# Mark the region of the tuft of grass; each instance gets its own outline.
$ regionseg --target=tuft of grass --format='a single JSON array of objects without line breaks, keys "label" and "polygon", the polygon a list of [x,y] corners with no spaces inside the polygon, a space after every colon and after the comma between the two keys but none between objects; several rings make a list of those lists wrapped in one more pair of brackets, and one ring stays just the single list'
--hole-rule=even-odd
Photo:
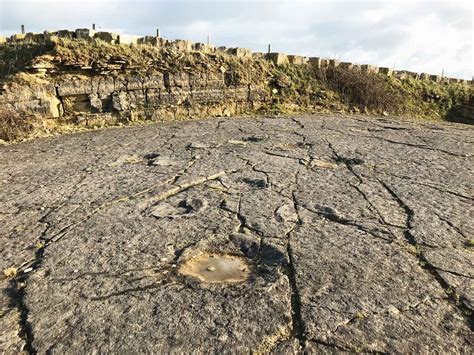
[{"label": "tuft of grass", "polygon": [[0,139],[6,141],[10,141],[19,139],[27,137],[34,129],[34,124],[35,118],[31,116],[21,115],[16,112],[12,110],[4,109],[0,109]]},{"label": "tuft of grass", "polygon": [[403,89],[398,91],[382,76],[375,74],[345,69],[345,68],[336,67],[316,71],[316,75],[321,84],[328,89],[338,93],[340,98],[349,106],[357,107],[361,111],[369,110],[381,113],[385,111],[390,113],[397,114],[403,111],[405,101]]},{"label": "tuft of grass", "polygon": [[3,270],[3,273],[6,278],[14,278],[17,274],[17,269],[13,267],[9,268],[7,268]]}]

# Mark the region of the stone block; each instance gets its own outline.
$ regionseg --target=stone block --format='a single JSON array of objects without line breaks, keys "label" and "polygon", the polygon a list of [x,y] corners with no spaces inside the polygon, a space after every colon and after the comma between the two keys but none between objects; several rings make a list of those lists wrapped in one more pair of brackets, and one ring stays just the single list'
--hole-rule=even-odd
[{"label": "stone block", "polygon": [[407,76],[406,72],[404,71],[399,71],[397,70],[393,72],[393,76],[401,80],[405,79]]},{"label": "stone block", "polygon": [[143,88],[143,81],[141,77],[135,76],[131,76],[126,79],[126,84],[125,82],[126,89],[127,91],[136,90],[142,90]]},{"label": "stone block", "polygon": [[252,58],[255,59],[265,59],[265,53],[259,52],[255,52],[257,53],[252,53]]},{"label": "stone block", "polygon": [[197,88],[205,88],[207,84],[207,75],[204,73],[191,73],[189,76],[189,83],[190,85],[193,90]]},{"label": "stone block", "polygon": [[332,59],[328,60],[328,67],[333,68],[338,67],[340,63],[340,61],[336,59]]},{"label": "stone block", "polygon": [[93,77],[92,80],[92,91],[97,93],[99,96],[99,98],[105,98],[109,96],[115,89],[114,78],[109,76],[105,76],[101,77]]},{"label": "stone block", "polygon": [[212,72],[207,74],[207,82],[206,86],[211,89],[220,89],[225,87],[225,75],[222,73],[212,73]]},{"label": "stone block", "polygon": [[407,76],[415,79],[419,79],[419,74],[415,72],[407,71],[405,71],[405,72]]},{"label": "stone block", "polygon": [[137,40],[137,44],[144,45],[157,46],[158,44],[158,37],[154,36],[146,36],[144,37],[139,37]]},{"label": "stone block", "polygon": [[44,43],[46,40],[46,36],[42,33],[35,33],[37,34],[33,34],[32,39],[33,42],[36,43]]},{"label": "stone block", "polygon": [[227,51],[228,54],[233,55],[237,57],[246,58],[252,58],[252,52],[248,49],[244,48],[240,48],[236,47],[238,48],[228,48]]},{"label": "stone block", "polygon": [[70,81],[64,82],[60,84],[57,91],[60,96],[66,96],[83,95],[92,93],[92,85],[91,81],[83,80],[72,80]]},{"label": "stone block", "polygon": [[340,67],[347,70],[352,70],[354,65],[352,63],[348,62],[341,62],[340,64],[339,62],[339,67]]},{"label": "stone block", "polygon": [[436,82],[440,82],[441,80],[441,76],[439,75],[430,75],[429,78],[430,81]]},{"label": "stone block", "polygon": [[295,55],[288,55],[288,59],[291,64],[296,65],[303,65],[307,63],[308,62],[308,58],[303,56]]},{"label": "stone block", "polygon": [[27,32],[29,33],[26,33],[24,38],[23,41],[23,42],[28,43],[33,43],[33,33],[31,32]]},{"label": "stone block", "polygon": [[76,35],[74,31],[64,30],[60,30],[52,33],[54,35],[60,38],[64,38],[71,39],[76,37]]},{"label": "stone block", "polygon": [[289,64],[288,56],[286,54],[275,52],[271,53],[269,53],[266,55],[266,59],[272,61],[274,64],[279,65],[284,65]]},{"label": "stone block", "polygon": [[386,76],[392,76],[393,72],[393,70],[389,68],[385,67],[380,67],[379,69],[379,73]]},{"label": "stone block", "polygon": [[164,78],[163,74],[157,73],[156,74],[152,74],[146,77],[143,82],[143,88],[146,89],[161,89],[165,88]]},{"label": "stone block", "polygon": [[20,42],[24,40],[26,36],[25,34],[15,34],[11,36],[10,35],[9,40],[11,42]]},{"label": "stone block", "polygon": [[361,71],[367,73],[378,73],[379,69],[377,66],[365,64],[363,65],[361,65]]},{"label": "stone block", "polygon": [[177,39],[177,40],[167,42],[165,46],[173,50],[187,52],[192,51],[192,44],[194,44],[190,41]]},{"label": "stone block", "polygon": [[89,39],[95,36],[96,31],[84,28],[80,29],[77,29],[75,30],[76,38],[81,39]]},{"label": "stone block", "polygon": [[429,74],[425,73],[421,73],[420,76],[420,80],[428,80],[429,78]]},{"label": "stone block", "polygon": [[316,69],[320,69],[321,67],[321,63],[322,59],[319,57],[310,57],[308,60],[308,64],[316,68]]},{"label": "stone block", "polygon": [[167,72],[163,74],[164,82],[164,83],[167,88],[181,87],[185,88],[189,87],[190,84],[189,79],[189,74],[188,74],[184,72],[173,73]]},{"label": "stone block", "polygon": [[96,32],[93,38],[98,39],[107,43],[114,44],[118,44],[119,36],[118,34],[110,32]]},{"label": "stone block", "polygon": [[198,51],[204,53],[211,53],[215,52],[216,48],[217,47],[208,44],[200,43],[195,43],[191,46],[194,51]]},{"label": "stone block", "polygon": [[118,40],[118,42],[119,44],[134,45],[138,43],[138,41],[141,37],[136,35],[124,34],[120,34]]}]

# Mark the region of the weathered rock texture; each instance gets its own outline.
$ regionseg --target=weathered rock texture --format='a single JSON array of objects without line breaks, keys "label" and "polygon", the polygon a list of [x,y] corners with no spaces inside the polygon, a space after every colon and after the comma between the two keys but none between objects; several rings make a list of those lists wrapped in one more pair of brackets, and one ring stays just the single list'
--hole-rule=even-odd
[{"label": "weathered rock texture", "polygon": [[[330,111],[349,112],[387,111],[391,114],[406,114],[442,118],[454,106],[461,106],[460,115],[470,111],[463,110],[463,104],[469,100],[472,87],[465,81],[451,80],[404,71],[394,72],[390,69],[317,58],[309,58],[279,53],[253,54],[248,49],[219,47],[182,40],[170,40],[148,36],[140,38],[112,33],[79,29],[23,35],[19,38],[13,36],[0,46],[0,53],[4,59],[0,64],[2,88],[0,99],[0,110],[9,110],[46,119],[54,119],[53,123],[95,127],[142,120],[161,121],[222,115],[226,116],[275,110],[286,112]],[[362,74],[377,76],[378,80],[366,80],[379,83],[378,91],[388,91],[388,97],[397,97],[397,106],[384,105],[385,100],[375,100],[376,104],[370,106],[370,100],[363,100],[363,96],[372,97],[375,93],[365,90],[363,80],[354,87],[349,78],[343,83],[337,82],[338,72],[328,81],[327,71],[338,69]],[[472,122],[472,118],[467,117],[464,122]]]},{"label": "weathered rock texture", "polygon": [[[453,124],[424,124],[384,119],[369,120],[359,117],[292,117],[288,118],[218,119],[103,130],[0,147],[1,269],[16,268],[16,277],[3,280],[0,348],[8,353],[24,349],[31,352],[223,352],[273,351],[278,353],[319,352],[471,353],[473,345],[472,324],[473,295],[472,221],[473,152],[472,127]],[[182,265],[201,253],[234,255],[252,266],[249,278],[237,283],[206,283],[178,273]]]}]

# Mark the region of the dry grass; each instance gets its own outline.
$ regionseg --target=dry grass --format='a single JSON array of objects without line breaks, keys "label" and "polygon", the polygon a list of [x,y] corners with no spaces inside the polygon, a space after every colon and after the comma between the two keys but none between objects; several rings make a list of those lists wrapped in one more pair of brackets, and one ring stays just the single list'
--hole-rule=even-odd
[{"label": "dry grass", "polygon": [[403,110],[405,102],[404,94],[399,90],[395,90],[385,78],[375,74],[365,73],[337,67],[317,71],[316,76],[323,86],[339,94],[340,98],[348,105],[353,106],[365,111],[366,109],[377,112],[381,112],[386,111],[392,113],[398,113]]},{"label": "dry grass", "polygon": [[19,114],[15,111],[6,109],[2,109],[0,112],[0,139],[6,141],[10,141],[20,139],[28,136],[34,129],[34,123],[36,119],[33,117]]}]

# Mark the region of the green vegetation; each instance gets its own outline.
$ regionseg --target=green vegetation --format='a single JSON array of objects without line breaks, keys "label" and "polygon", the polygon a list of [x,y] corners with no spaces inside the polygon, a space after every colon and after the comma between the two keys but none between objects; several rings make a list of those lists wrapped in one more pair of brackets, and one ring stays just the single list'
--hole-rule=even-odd
[{"label": "green vegetation", "polygon": [[[111,76],[130,74],[137,76],[159,72],[184,72],[195,75],[211,74],[224,79],[227,89],[234,87],[262,87],[267,98],[258,105],[224,114],[278,114],[330,112],[349,113],[360,113],[372,115],[393,115],[432,120],[447,120],[472,123],[472,85],[461,83],[422,81],[410,77],[399,79],[395,77],[350,70],[339,67],[322,69],[309,65],[288,65],[278,66],[262,58],[243,58],[220,52],[213,53],[185,52],[164,48],[147,46],[114,45],[96,40],[82,40],[59,39],[45,44],[33,44],[21,43],[0,45],[0,81],[23,87],[28,87],[38,82],[47,83],[69,75],[79,75],[85,77],[100,75],[105,71]],[[160,108],[138,107],[128,115],[134,119],[109,118],[106,125],[153,119],[158,116],[173,119],[197,117],[222,113],[217,106],[216,110],[205,109],[204,104],[192,106],[192,102],[185,100],[182,108]],[[8,109],[0,113],[0,139],[7,140],[21,139],[30,135],[34,131],[35,121],[33,117],[22,116]],[[47,124],[57,130],[62,125],[68,131],[75,130],[73,122],[64,117]],[[86,122],[98,121],[96,116]],[[34,68],[44,68],[38,72]]]}]

